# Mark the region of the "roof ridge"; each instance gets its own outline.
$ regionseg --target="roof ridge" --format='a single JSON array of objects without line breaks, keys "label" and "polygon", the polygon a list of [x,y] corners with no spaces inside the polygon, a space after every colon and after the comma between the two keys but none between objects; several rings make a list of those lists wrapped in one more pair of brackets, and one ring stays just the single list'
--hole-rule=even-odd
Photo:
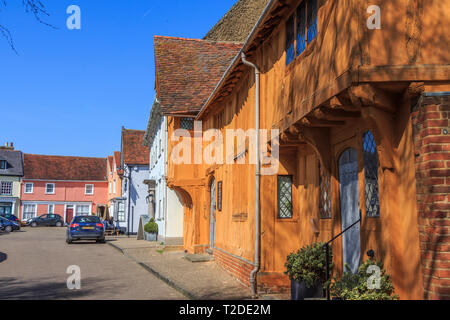
[{"label": "roof ridge", "polygon": [[76,158],[93,159],[108,159],[105,157],[94,157],[78,156],[74,156],[56,155],[46,155],[40,154],[22,153],[25,155],[35,156],[48,157],[57,157],[72,158]]},{"label": "roof ridge", "polygon": [[154,38],[157,39],[157,38],[164,39],[182,40],[189,41],[193,41],[205,43],[213,43],[228,44],[243,45],[243,42],[233,41],[226,41],[208,40],[204,39],[186,38],[182,37],[166,36],[161,36],[155,35]]}]

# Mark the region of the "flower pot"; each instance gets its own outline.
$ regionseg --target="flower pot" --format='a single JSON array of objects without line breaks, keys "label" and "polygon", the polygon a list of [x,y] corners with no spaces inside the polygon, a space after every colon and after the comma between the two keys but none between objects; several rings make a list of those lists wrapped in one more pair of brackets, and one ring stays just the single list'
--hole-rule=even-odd
[{"label": "flower pot", "polygon": [[157,241],[157,234],[155,233],[150,233],[144,232],[145,239],[146,241],[155,242]]},{"label": "flower pot", "polygon": [[305,282],[299,282],[292,280],[291,281],[291,300],[303,300],[307,298],[322,298],[324,297],[324,293],[323,288],[320,282],[316,282],[314,286],[309,288],[307,286]]}]

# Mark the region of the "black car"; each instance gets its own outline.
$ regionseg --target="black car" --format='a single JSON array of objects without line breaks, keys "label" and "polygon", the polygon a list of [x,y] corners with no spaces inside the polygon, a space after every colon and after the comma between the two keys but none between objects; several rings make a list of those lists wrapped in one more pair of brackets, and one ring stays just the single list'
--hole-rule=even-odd
[{"label": "black car", "polygon": [[64,225],[64,221],[62,217],[60,215],[56,214],[46,214],[41,216],[33,218],[28,220],[26,224],[29,226],[33,227],[44,226],[52,226],[61,227]]},{"label": "black car", "polygon": [[17,231],[20,230],[20,223],[9,220],[3,217],[0,217],[0,229],[4,230],[7,232]]}]

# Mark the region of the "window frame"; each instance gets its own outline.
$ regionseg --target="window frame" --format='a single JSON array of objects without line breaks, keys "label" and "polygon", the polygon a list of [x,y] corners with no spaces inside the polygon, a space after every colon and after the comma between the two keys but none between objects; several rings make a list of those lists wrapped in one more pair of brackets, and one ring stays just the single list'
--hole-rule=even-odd
[{"label": "window frame", "polygon": [[0,170],[7,170],[8,166],[8,164],[7,160],[0,160]]},{"label": "window frame", "polygon": [[[89,204],[77,204],[75,208],[74,216],[78,216],[91,215],[91,205]],[[83,212],[83,214],[79,214],[79,210],[78,209],[82,207],[85,208],[87,207],[88,208],[87,212],[88,210],[87,214]]]},{"label": "window frame", "polygon": [[[33,183],[28,182],[24,184],[24,193],[27,194],[33,194],[34,192],[34,183]],[[27,191],[27,186],[28,186],[31,185],[31,191]]]},{"label": "window frame", "polygon": [[[180,117],[179,120],[179,128],[185,130],[189,131],[193,131],[194,129],[194,118],[190,117]],[[183,127],[182,125],[183,121],[187,121],[192,122],[192,127],[188,128]]]},{"label": "window frame", "polygon": [[[94,184],[85,184],[85,195],[94,195]],[[89,194],[88,191],[87,193],[88,189],[87,190],[88,186],[91,186],[92,188],[92,190]]]},{"label": "window frame", "polygon": [[[37,205],[35,204],[24,203],[22,209],[22,221],[25,221],[29,219],[35,218],[37,215]],[[25,215],[31,213],[31,211],[25,211],[26,207],[33,207],[33,209],[32,216],[26,218]]]},{"label": "window frame", "polygon": [[[118,222],[126,222],[125,205],[125,203],[123,202],[119,202],[117,208],[117,218]],[[121,218],[122,214],[120,213],[123,213],[123,218]],[[121,207],[123,207],[123,210],[121,210]]]},{"label": "window frame", "polygon": [[[294,218],[293,191],[293,175],[277,175],[277,219],[282,220],[291,220]],[[290,195],[291,201],[290,216],[286,217],[284,217],[280,216],[281,208],[281,199],[280,195],[281,191],[281,186],[280,182],[281,182],[280,178],[286,178],[289,177],[290,179]]]},{"label": "window frame", "polygon": [[[13,195],[13,191],[14,185],[12,181],[0,181],[0,195],[5,196],[11,196]],[[9,193],[3,192],[3,185],[9,185],[8,189],[11,191]]]},{"label": "window frame", "polygon": [[[372,130],[368,129],[363,132],[362,137],[362,157],[363,163],[364,185],[364,202],[365,216],[368,218],[381,219],[380,191],[380,178],[379,173],[380,163],[378,151],[378,146],[376,142],[375,137]],[[370,133],[373,142],[374,152],[377,162],[376,168],[373,168],[376,180],[376,191],[377,211],[375,215],[371,214],[374,210],[368,210],[367,201],[368,203],[368,184],[373,182],[368,180],[368,175],[370,175],[368,165],[369,160],[372,160],[366,158],[366,154],[370,152],[365,150],[366,140],[366,136]],[[372,197],[374,196],[372,193]]]},{"label": "window frame", "polygon": [[[49,211],[46,213],[51,214],[55,214],[55,205],[53,204],[48,204],[48,209],[47,211]],[[49,209],[52,208],[52,210]]]},{"label": "window frame", "polygon": [[[318,34],[318,18],[319,4],[318,0],[303,0],[293,11],[286,21],[285,26],[285,48],[284,50],[286,59],[285,64],[286,66],[290,66],[297,58],[302,55],[315,40]],[[302,7],[304,8],[305,21],[304,22],[304,48],[300,53],[298,41],[299,37],[299,14]],[[291,60],[288,56],[288,50],[290,50],[290,44],[288,48],[288,30],[291,23],[293,24],[293,40],[292,44],[293,48],[293,56]],[[315,10],[312,11],[312,21],[316,21],[313,24],[309,25],[309,14],[312,1],[314,4]],[[309,38],[310,34],[309,29],[315,29],[314,35],[310,40]],[[292,18],[292,22],[290,21]]]},{"label": "window frame", "polygon": [[[46,195],[51,195],[55,194],[55,188],[56,190],[55,183],[46,183],[45,192]],[[48,192],[48,186],[49,186],[51,185],[53,186],[53,190],[52,192]]]}]

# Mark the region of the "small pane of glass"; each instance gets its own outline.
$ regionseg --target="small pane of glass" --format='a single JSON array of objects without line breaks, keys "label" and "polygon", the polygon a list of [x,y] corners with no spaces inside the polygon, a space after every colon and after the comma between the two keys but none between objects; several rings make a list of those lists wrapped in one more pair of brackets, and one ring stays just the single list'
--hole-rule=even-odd
[{"label": "small pane of glass", "polygon": [[319,174],[320,193],[319,204],[320,214],[322,219],[327,219],[331,218],[331,177],[329,173],[319,164],[319,168],[320,176]]},{"label": "small pane of glass", "polygon": [[295,40],[294,29],[294,15],[292,15],[288,20],[286,23],[286,65],[288,65],[294,60],[295,56],[295,48],[294,44]]},{"label": "small pane of glass", "polygon": [[278,176],[278,218],[284,219],[291,218],[293,214],[292,201],[292,176]]},{"label": "small pane of glass", "polygon": [[368,217],[380,217],[379,193],[378,170],[379,164],[376,143],[372,133],[369,131],[363,135],[363,149],[364,163],[365,185],[365,197],[366,213]]},{"label": "small pane of glass", "polygon": [[307,42],[308,44],[316,37],[317,33],[317,17],[318,11],[317,4],[317,0],[308,0],[307,9]]},{"label": "small pane of glass", "polygon": [[306,48],[306,4],[304,0],[299,6],[297,9],[297,56],[301,54]]}]

